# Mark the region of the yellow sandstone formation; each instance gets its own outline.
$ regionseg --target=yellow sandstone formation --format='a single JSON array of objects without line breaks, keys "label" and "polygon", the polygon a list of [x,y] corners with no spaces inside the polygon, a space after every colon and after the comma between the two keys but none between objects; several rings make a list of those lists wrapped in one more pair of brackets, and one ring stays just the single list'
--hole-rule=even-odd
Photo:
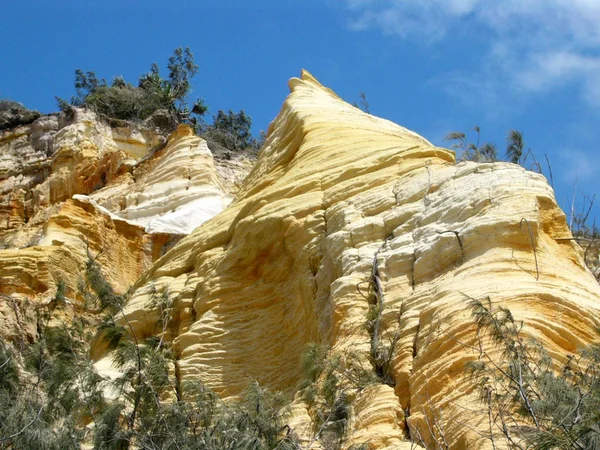
[{"label": "yellow sandstone formation", "polygon": [[169,143],[160,156],[145,164],[128,176],[128,181],[108,186],[94,193],[91,197],[112,212],[123,218],[144,226],[147,232],[154,233],[188,234],[198,226],[224,209],[230,202],[232,197],[226,194],[213,162],[213,158],[205,140],[195,136],[191,128],[181,124],[178,129],[170,136]]},{"label": "yellow sandstone formation", "polygon": [[[0,294],[2,298],[0,321],[3,336],[18,336],[19,313],[35,318],[35,308],[26,305],[46,302],[55,295],[59,280],[65,283],[67,298],[82,302],[80,284],[85,281],[86,263],[94,257],[112,287],[119,293],[125,293],[147,268],[180,238],[223,209],[233,198],[221,183],[211,154],[204,140],[195,136],[189,127],[183,125],[165,141],[156,131],[145,128],[110,127],[88,111],[76,110],[72,122],[68,124],[63,116],[45,116],[30,125],[0,134]],[[25,332],[31,337],[35,329]]]},{"label": "yellow sandstone formation", "polygon": [[129,127],[113,128],[103,123],[92,113],[84,110],[76,109],[70,122],[64,115],[43,116],[30,125],[7,131],[0,135],[0,244],[11,247],[23,247],[37,243],[40,228],[52,214],[56,212],[62,202],[77,194],[88,194],[111,182],[121,174],[128,171],[153,148],[164,142],[164,138],[152,130]]},{"label": "yellow sandstone formation", "polygon": [[[31,319],[38,304],[49,301],[62,279],[69,301],[82,302],[79,286],[91,255],[113,288],[122,294],[134,285],[124,313],[138,339],[158,334],[158,314],[148,301],[157,292],[167,292],[174,305],[166,337],[177,359],[173,372],[181,382],[200,380],[225,398],[238,396],[252,378],[263,386],[295,396],[289,425],[309,448],[321,448],[311,426],[316,411],[304,403],[296,388],[302,378],[301,357],[308,343],[326,343],[344,364],[357,363],[369,368],[373,349],[389,349],[393,387],[379,382],[360,389],[350,383],[345,386],[352,411],[343,448],[368,442],[370,449],[409,449],[417,435],[432,449],[442,439],[450,449],[490,449],[488,419],[464,365],[478,358],[476,332],[469,306],[470,299],[490,299],[492,304],[507,307],[524,326],[524,332],[538,339],[559,360],[595,339],[600,307],[600,287],[584,264],[581,250],[573,240],[551,188],[542,176],[509,163],[455,163],[454,152],[435,146],[411,131],[350,106],[306,72],[289,82],[291,92],[271,126],[259,159],[239,190],[237,183],[249,165],[247,161],[214,162],[206,142],[181,125],[166,142],[153,130],[109,127],[87,112],[78,110],[71,124],[63,116],[48,116],[0,135],[0,262],[0,328],[3,338],[32,339],[35,334]],[[381,284],[375,332],[364,326],[373,313],[373,279]],[[111,372],[110,355],[96,345],[97,370]]]},{"label": "yellow sandstone formation", "polygon": [[[373,448],[411,448],[407,433],[420,434],[431,449],[441,433],[451,449],[490,448],[490,443],[477,434],[489,425],[472,383],[465,382],[465,363],[476,359],[475,331],[468,300],[490,298],[493,304],[507,306],[525,325],[525,332],[539,339],[554,355],[565,355],[594,340],[600,306],[600,287],[584,265],[580,248],[573,242],[564,217],[545,178],[510,163],[477,164],[469,161],[456,164],[453,152],[433,145],[413,132],[348,105],[306,72],[289,82],[291,93],[270,128],[268,138],[257,162],[232,204],[179,242],[140,277],[125,312],[139,338],[156,334],[157,312],[148,307],[149,292],[167,290],[174,303],[174,319],[168,336],[177,358],[176,372],[181,382],[200,379],[224,397],[237,396],[252,377],[264,386],[293,394],[301,377],[300,356],[308,342],[327,343],[339,354],[368,361],[373,337],[364,329],[369,307],[366,295],[375,271],[381,281],[383,306],[378,338],[384,344],[399,333],[391,365],[396,388],[378,384],[352,394],[353,414],[345,447],[366,442]],[[311,413],[296,396],[294,430],[308,434]]]}]

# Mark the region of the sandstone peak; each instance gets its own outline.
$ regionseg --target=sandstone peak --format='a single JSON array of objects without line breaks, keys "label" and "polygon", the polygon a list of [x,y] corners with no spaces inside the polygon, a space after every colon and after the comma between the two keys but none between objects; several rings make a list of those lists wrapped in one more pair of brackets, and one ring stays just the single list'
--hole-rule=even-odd
[{"label": "sandstone peak", "polygon": [[[582,262],[581,250],[572,239],[564,217],[545,178],[511,163],[455,163],[453,151],[436,147],[420,136],[389,121],[371,116],[348,104],[306,72],[289,82],[291,92],[270,128],[268,138],[256,164],[232,205],[181,241],[140,278],[125,311],[128,322],[141,337],[157,333],[152,324],[157,312],[147,308],[150,290],[166,291],[178,307],[168,335],[177,359],[177,372],[181,381],[200,379],[224,397],[238,395],[251,377],[267,387],[293,393],[301,376],[300,360],[304,348],[311,342],[326,343],[338,353],[357,360],[369,361],[382,349],[393,348],[389,371],[394,387],[382,385],[354,393],[354,415],[347,446],[367,441],[375,448],[411,448],[406,434],[418,431],[424,442],[433,445],[439,432],[430,428],[436,420],[451,448],[488,448],[490,444],[478,434],[477,428],[488,426],[471,410],[479,404],[471,384],[465,382],[465,363],[478,358],[473,346],[476,332],[469,307],[470,299],[489,299],[494,305],[508,307],[530,336],[538,338],[552,353],[565,355],[593,338],[600,306],[598,284]],[[365,294],[376,278],[379,284],[377,332],[364,328],[374,305]],[[298,403],[296,430],[308,430],[311,412]]]},{"label": "sandstone peak", "polygon": [[[86,119],[66,127],[52,124],[47,155],[35,146],[31,131],[0,138],[0,161],[13,161],[17,147],[29,149],[23,165],[5,164],[2,179],[4,238],[13,242],[36,236],[34,246],[0,251],[1,294],[28,304],[49,295],[59,279],[66,280],[69,298],[78,301],[77,281],[91,253],[117,292],[133,287],[120,319],[138,339],[159,335],[175,356],[172,371],[179,384],[200,380],[224,398],[237,397],[251,379],[295,398],[290,426],[309,448],[319,448],[310,424],[317,412],[297,392],[302,375],[301,358],[310,343],[323,344],[338,356],[342,369],[358,365],[379,380],[364,387],[345,381],[345,396],[352,411],[342,447],[346,448],[366,442],[376,449],[413,448],[409,436],[420,436],[421,443],[432,449],[442,437],[448,448],[491,449],[490,441],[482,438],[489,430],[472,382],[468,382],[466,364],[479,358],[477,328],[471,316],[470,302],[477,300],[510,310],[527,335],[538,339],[552,354],[561,359],[594,339],[600,310],[600,287],[585,265],[545,177],[510,163],[455,163],[454,152],[436,147],[418,134],[347,104],[307,72],[289,81],[290,93],[272,124],[257,161],[232,202],[205,142],[182,125],[162,144],[143,132],[134,138]],[[162,313],[151,300],[156,291],[166,296],[173,304],[167,325],[157,326]],[[112,354],[98,345],[94,347],[97,370],[110,376]],[[2,328],[16,330],[15,320]]]}]

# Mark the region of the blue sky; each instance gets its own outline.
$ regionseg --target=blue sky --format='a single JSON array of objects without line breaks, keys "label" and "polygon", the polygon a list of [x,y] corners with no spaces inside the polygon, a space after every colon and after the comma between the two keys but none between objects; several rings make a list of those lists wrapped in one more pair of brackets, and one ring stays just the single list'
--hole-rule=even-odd
[{"label": "blue sky", "polygon": [[[214,114],[219,109],[243,109],[253,117],[255,133],[266,128],[277,113],[288,91],[286,81],[305,68],[348,101],[357,101],[361,91],[365,93],[372,112],[414,130],[436,144],[444,146],[443,136],[454,129],[467,132],[479,124],[483,139],[504,148],[504,137],[510,128],[522,129],[526,142],[541,163],[546,153],[551,161],[557,198],[563,207],[570,207],[573,191],[591,196],[598,191],[600,126],[600,0],[392,0],[212,0],[171,2],[154,0],[31,0],[4,2],[0,27],[0,98],[11,98],[46,113],[56,109],[54,95],[69,98],[73,93],[74,69],[91,70],[108,80],[119,74],[133,82],[156,61],[162,68],[176,46],[190,46],[201,69],[193,81],[193,97],[204,97]],[[580,208],[584,198],[578,193],[577,204]]]}]

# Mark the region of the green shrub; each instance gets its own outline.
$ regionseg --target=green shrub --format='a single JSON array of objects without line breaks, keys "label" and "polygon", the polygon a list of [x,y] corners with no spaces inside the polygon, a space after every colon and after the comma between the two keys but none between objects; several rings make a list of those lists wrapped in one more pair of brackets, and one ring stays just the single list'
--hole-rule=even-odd
[{"label": "green shrub", "polygon": [[458,132],[451,132],[444,137],[445,141],[453,142],[451,148],[461,151],[459,158],[460,161],[473,161],[481,163],[486,162],[494,162],[498,161],[497,147],[492,143],[487,142],[480,145],[480,127],[475,125],[474,130],[477,135],[476,143],[468,143],[466,133]]},{"label": "green shrub", "polygon": [[237,113],[230,110],[226,113],[220,109],[215,117],[213,115],[213,124],[204,128],[202,135],[208,139],[213,141],[231,150],[238,151],[250,150],[251,151],[257,151],[261,145],[251,134],[252,119],[242,110]]},{"label": "green shrub", "polygon": [[360,363],[360,355],[350,352],[344,355],[333,352],[325,346],[309,342],[302,356],[302,367],[305,379],[300,382],[299,387],[302,397],[312,412],[315,437],[326,450],[335,450],[341,448],[351,414],[351,400],[348,394],[351,391],[359,392],[369,385],[379,383],[379,379],[373,372],[371,366],[365,367]]},{"label": "green shrub", "polygon": [[[525,337],[522,331],[523,323],[516,321],[508,309],[496,306],[488,298],[482,301],[470,298],[472,314],[478,328],[480,355],[470,366],[479,388],[482,403],[485,407],[489,430],[486,437],[495,445],[501,442],[508,448],[535,449],[600,449],[600,343],[592,344],[575,355],[568,355],[564,361],[554,360],[539,342]],[[484,342],[493,342],[501,352],[501,357],[494,357],[485,349]]]},{"label": "green shrub", "polygon": [[197,74],[198,67],[194,62],[193,54],[188,47],[184,49],[180,47],[175,50],[168,63],[169,77],[165,79],[161,77],[158,65],[152,64],[150,71],[139,77],[137,86],[127,82],[121,77],[116,77],[110,85],[103,79],[98,79],[94,72],[85,72],[79,69],[75,70],[75,82],[76,94],[69,103],[57,97],[58,105],[63,111],[68,110],[72,106],[85,106],[111,119],[123,120],[142,121],[149,118],[158,111],[164,111],[172,118],[169,128],[173,128],[179,123],[188,122],[194,125],[209,109],[202,99],[198,99],[190,109],[187,102],[191,88],[190,79]]}]

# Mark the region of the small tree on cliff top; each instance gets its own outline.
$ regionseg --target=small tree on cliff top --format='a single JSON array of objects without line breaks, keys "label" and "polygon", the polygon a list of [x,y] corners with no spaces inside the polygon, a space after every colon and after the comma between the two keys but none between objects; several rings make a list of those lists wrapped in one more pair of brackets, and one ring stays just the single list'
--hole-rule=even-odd
[{"label": "small tree on cliff top", "polygon": [[452,142],[451,148],[462,151],[461,152],[458,159],[463,160],[481,162],[494,162],[498,160],[497,149],[494,144],[487,142],[480,145],[480,127],[475,125],[474,130],[477,135],[476,143],[469,142],[465,133],[459,132],[452,132],[446,135],[443,140]]},{"label": "small tree on cliff top", "polygon": [[202,99],[197,99],[190,109],[188,105],[188,97],[191,90],[190,80],[198,73],[198,67],[195,63],[193,54],[188,47],[184,48],[179,47],[175,50],[168,63],[169,75],[167,79],[162,78],[157,64],[152,64],[150,71],[139,77],[137,86],[127,82],[121,77],[116,77],[110,85],[103,79],[98,79],[95,73],[90,71],[85,72],[80,69],[75,70],[75,82],[76,94],[69,103],[57,97],[60,109],[68,109],[71,105],[88,107],[110,118],[125,120],[142,120],[146,119],[159,110],[166,110],[171,117],[172,126],[186,121],[193,124],[207,112],[208,107]]},{"label": "small tree on cliff top", "polygon": [[234,150],[258,149],[259,144],[256,139],[252,136],[251,132],[252,118],[242,110],[237,113],[230,110],[226,113],[220,109],[215,117],[213,115],[213,125],[207,126],[204,133],[206,137],[229,149]]}]

